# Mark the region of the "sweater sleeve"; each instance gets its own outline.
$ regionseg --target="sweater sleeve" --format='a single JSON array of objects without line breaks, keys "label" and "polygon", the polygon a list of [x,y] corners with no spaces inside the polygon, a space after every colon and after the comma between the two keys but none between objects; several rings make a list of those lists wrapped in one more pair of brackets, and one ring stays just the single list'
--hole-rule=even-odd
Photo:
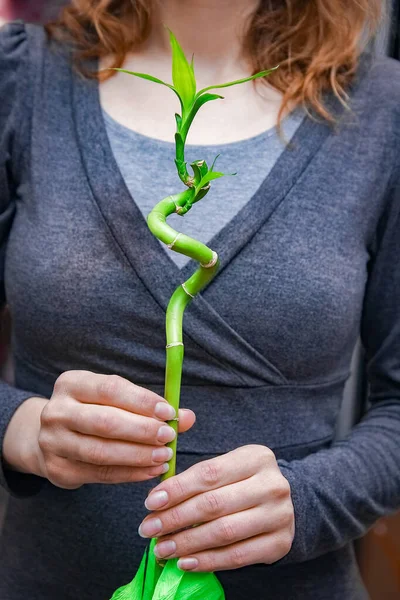
[{"label": "sweater sleeve", "polygon": [[350,541],[363,535],[378,518],[400,508],[400,184],[399,180],[390,188],[385,209],[377,228],[375,248],[369,263],[368,279],[364,299],[361,320],[361,337],[366,353],[367,364],[369,409],[362,420],[352,430],[346,439],[336,442],[328,449],[318,452],[303,459],[290,462],[279,461],[281,471],[291,485],[296,522],[296,532],[291,552],[279,562],[286,564],[308,560],[330,551],[336,550]]},{"label": "sweater sleeve", "polygon": [[[22,129],[26,124],[26,69],[28,49],[28,43],[25,28],[22,23],[12,23],[0,29],[0,306],[3,307],[6,302],[6,296],[4,282],[4,269],[5,257],[8,235],[11,228],[15,212],[15,197],[16,193],[18,164],[22,146],[20,137]],[[38,487],[39,479],[33,476],[22,475],[8,471],[4,468],[2,452],[4,436],[9,422],[17,408],[28,398],[40,395],[33,392],[16,388],[0,380],[0,485],[6,488],[9,493],[16,495],[29,495],[35,492]]]}]

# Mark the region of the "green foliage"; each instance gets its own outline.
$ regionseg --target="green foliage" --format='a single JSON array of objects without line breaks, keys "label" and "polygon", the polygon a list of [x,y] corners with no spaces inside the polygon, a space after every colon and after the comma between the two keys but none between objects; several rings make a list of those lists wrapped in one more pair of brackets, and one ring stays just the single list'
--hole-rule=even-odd
[{"label": "green foliage", "polygon": [[118,589],[112,596],[111,600],[225,600],[223,588],[214,574],[210,573],[193,573],[181,571],[177,566],[177,559],[168,560],[162,569],[158,564],[153,551],[156,540],[152,540],[150,546],[145,553],[135,577],[130,583]]},{"label": "green foliage", "polygon": [[170,37],[170,42],[172,50],[172,77],[174,89],[179,96],[183,107],[183,115],[189,111],[193,103],[194,98],[196,94],[196,82],[194,72],[194,56],[192,59],[192,63],[189,64],[181,47],[172,32],[168,29]]},{"label": "green foliage", "polygon": [[268,70],[265,70],[257,73],[249,77],[222,84],[220,84],[209,86],[200,90],[196,96],[196,99],[209,90],[229,87],[240,84],[263,77],[268,76],[272,72],[278,68],[278,66],[275,67]]},{"label": "green foliage", "polygon": [[[262,71],[249,77],[221,84],[216,84],[202,89],[196,95],[196,83],[194,67],[194,55],[189,63],[180,45],[172,32],[168,28],[172,53],[172,84],[167,83],[153,76],[143,73],[134,72],[123,69],[113,69],[163,85],[174,91],[180,102],[182,115],[175,114],[177,130],[175,135],[176,151],[176,157],[175,162],[178,174],[183,183],[189,187],[195,186],[198,197],[201,189],[206,190],[212,180],[222,177],[222,173],[214,172],[204,173],[200,182],[196,181],[196,177],[189,175],[184,157],[186,140],[191,125],[199,109],[208,102],[219,99],[224,99],[222,95],[207,93],[211,90],[229,87],[267,76],[278,67]],[[201,196],[205,195],[204,191]]]}]

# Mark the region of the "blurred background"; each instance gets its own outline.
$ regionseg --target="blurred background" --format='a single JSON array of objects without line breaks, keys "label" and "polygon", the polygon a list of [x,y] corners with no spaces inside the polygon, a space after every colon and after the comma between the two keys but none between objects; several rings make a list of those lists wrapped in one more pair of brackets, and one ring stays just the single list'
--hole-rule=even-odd
[{"label": "blurred background", "polygon": [[[400,600],[400,513],[379,521],[362,540],[357,541],[356,548],[361,572],[369,592],[371,600]],[[366,407],[367,388],[363,350],[359,342],[353,355],[352,375],[347,384],[344,394],[343,407],[337,427],[337,438],[344,437],[352,425],[358,421]],[[31,22],[43,23],[54,17],[67,2],[62,0],[0,0],[0,25],[16,18]],[[387,9],[386,17],[382,23],[381,29],[372,49],[377,55],[388,55],[400,61],[400,0],[382,0]],[[9,382],[13,382],[12,365],[9,353],[9,343],[11,328],[7,307],[0,316],[0,376]],[[7,500],[0,488],[0,529],[6,506]]]}]

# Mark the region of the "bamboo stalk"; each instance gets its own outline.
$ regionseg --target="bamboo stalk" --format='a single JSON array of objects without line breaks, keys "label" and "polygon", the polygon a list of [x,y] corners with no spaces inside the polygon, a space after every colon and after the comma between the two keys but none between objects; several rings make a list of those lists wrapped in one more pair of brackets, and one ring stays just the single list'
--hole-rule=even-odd
[{"label": "bamboo stalk", "polygon": [[[272,70],[259,72],[247,78],[208,87],[196,93],[196,84],[193,60],[189,63],[174,35],[170,30],[170,40],[172,51],[172,85],[148,74],[129,71],[122,69],[114,69],[170,88],[179,98],[182,114],[175,114],[176,127],[175,142],[175,164],[179,178],[187,187],[185,191],[167,197],[157,203],[146,219],[150,230],[158,239],[172,250],[190,257],[199,263],[199,268],[183,283],[175,290],[169,302],[166,313],[166,361],[164,397],[174,408],[178,414],[180,399],[184,346],[182,329],[184,312],[188,305],[215,276],[220,265],[217,253],[201,242],[173,229],[166,221],[173,212],[183,216],[189,211],[194,203],[205,197],[210,188],[210,182],[225,175],[214,170],[215,160],[209,169],[204,159],[191,163],[193,175],[189,175],[185,158],[185,144],[190,127],[199,109],[208,102],[224,98],[218,94],[207,93],[212,89],[229,87],[267,76]],[[225,598],[222,586],[213,573],[184,573],[176,567],[176,559],[168,560],[156,559],[153,551],[156,541],[153,537],[149,549],[145,554],[137,574],[130,583],[118,589],[113,596],[113,600],[145,598],[150,598],[149,592],[160,598],[157,591],[159,579],[172,588],[179,585],[178,596],[187,599],[192,596],[192,582],[195,578],[197,589],[200,581],[202,597],[221,600]],[[169,462],[169,471],[161,477],[163,481],[176,474],[176,454],[178,434],[178,417],[168,423],[176,432],[175,440],[167,445],[173,450],[173,456]]]},{"label": "bamboo stalk", "polygon": [[[173,407],[178,415],[180,400],[181,382],[184,353],[183,330],[183,317],[185,309],[195,296],[213,279],[220,265],[217,254],[208,247],[200,242],[176,231],[166,223],[167,217],[185,207],[189,210],[186,205],[193,197],[193,190],[188,190],[183,193],[167,197],[156,205],[149,215],[147,221],[149,228],[154,235],[172,250],[185,255],[199,262],[200,266],[193,275],[178,287],[173,294],[168,305],[166,315],[166,361],[164,397]],[[164,480],[176,474],[176,451],[178,434],[175,439],[167,445],[173,450],[173,456],[169,462],[169,471],[160,478]],[[178,433],[178,418],[167,423]]]}]

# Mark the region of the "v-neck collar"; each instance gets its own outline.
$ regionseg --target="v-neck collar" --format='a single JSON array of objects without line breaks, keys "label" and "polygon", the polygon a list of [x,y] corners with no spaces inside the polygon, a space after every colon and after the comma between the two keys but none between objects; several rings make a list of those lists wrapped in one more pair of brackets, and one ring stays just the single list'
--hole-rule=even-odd
[{"label": "v-neck collar", "polygon": [[[192,259],[181,269],[167,254],[147,227],[146,221],[128,189],[112,151],[101,107],[98,81],[73,76],[73,106],[77,135],[87,176],[95,201],[107,227],[121,251],[159,306],[165,311],[173,291],[193,272],[197,265]],[[284,149],[274,166],[250,200],[207,244],[220,256],[221,266],[216,278],[208,285],[218,285],[219,275],[265,223],[288,194],[332,131],[331,126],[306,116],[295,133],[289,146]],[[245,381],[283,383],[285,379],[269,360],[260,354],[222,319],[216,307],[212,307],[200,293],[186,310],[184,322],[185,333],[210,354],[239,367],[243,362],[242,350],[250,355],[253,364]],[[226,344],[221,344],[213,333],[216,325]],[[238,377],[241,384],[245,379]]]}]

